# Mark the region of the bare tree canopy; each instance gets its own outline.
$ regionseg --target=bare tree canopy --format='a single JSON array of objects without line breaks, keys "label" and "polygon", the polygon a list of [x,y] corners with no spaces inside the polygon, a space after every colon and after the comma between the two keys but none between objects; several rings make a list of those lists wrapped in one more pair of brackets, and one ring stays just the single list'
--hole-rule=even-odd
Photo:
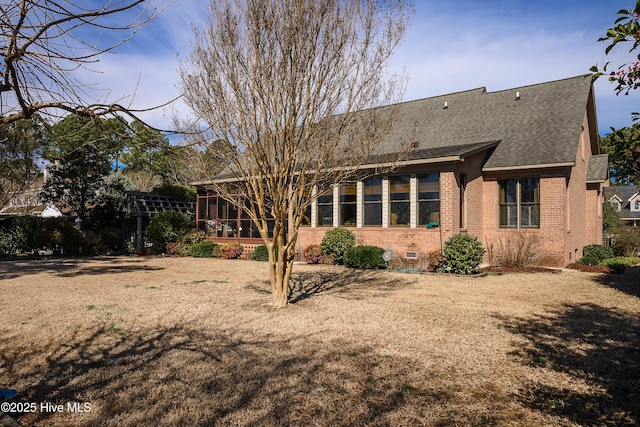
[{"label": "bare tree canopy", "polygon": [[[393,120],[393,108],[376,108],[399,101],[403,91],[403,79],[387,74],[386,65],[394,49],[402,39],[411,10],[404,1],[333,0],[231,0],[211,2],[209,25],[203,29],[195,29],[195,44],[189,60],[181,69],[185,100],[197,117],[208,124],[214,139],[227,141],[225,154],[228,176],[238,183],[232,188],[217,185],[216,190],[237,203],[237,192],[250,201],[243,206],[256,225],[269,250],[273,301],[278,306],[286,305],[298,230],[306,208],[313,201],[312,188],[346,179],[368,160]],[[275,226],[270,230],[267,218],[275,218]],[[368,109],[367,114],[357,113]]]},{"label": "bare tree canopy", "polygon": [[98,61],[100,55],[112,51],[130,38],[161,11],[150,6],[150,0],[110,0],[106,2],[53,0],[7,0],[0,5],[0,99],[0,126],[31,116],[38,111],[42,114],[54,114],[59,111],[89,116],[97,116],[120,112],[134,116],[135,110],[117,103],[110,103],[105,99],[109,93],[107,89],[98,90],[92,82],[88,84],[80,79],[78,73]]}]

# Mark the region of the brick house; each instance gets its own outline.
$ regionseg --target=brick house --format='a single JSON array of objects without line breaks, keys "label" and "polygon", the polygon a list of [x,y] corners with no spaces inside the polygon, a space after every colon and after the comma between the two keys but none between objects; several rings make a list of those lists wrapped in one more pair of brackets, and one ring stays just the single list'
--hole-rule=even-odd
[{"label": "brick house", "polygon": [[[413,258],[441,248],[442,243],[455,233],[468,233],[478,238],[486,247],[513,233],[530,233],[540,237],[543,264],[563,266],[581,257],[584,245],[602,242],[602,188],[608,181],[608,157],[600,154],[593,85],[588,75],[489,93],[483,88],[401,103],[397,120],[376,154],[394,152],[394,142],[411,133],[413,147],[409,156],[393,172],[334,187],[333,191],[320,195],[309,209],[309,222],[299,230],[299,249],[320,242],[328,227],[348,226],[356,235],[357,243],[394,248],[401,257]],[[197,223],[215,241],[237,241],[249,245],[260,245],[260,240],[247,217],[233,205],[207,192],[205,185],[198,185]]]},{"label": "brick house", "polygon": [[620,218],[622,224],[630,226],[640,226],[640,189],[638,186],[630,185],[625,185],[621,186],[612,186],[604,188],[604,198],[613,208]]}]

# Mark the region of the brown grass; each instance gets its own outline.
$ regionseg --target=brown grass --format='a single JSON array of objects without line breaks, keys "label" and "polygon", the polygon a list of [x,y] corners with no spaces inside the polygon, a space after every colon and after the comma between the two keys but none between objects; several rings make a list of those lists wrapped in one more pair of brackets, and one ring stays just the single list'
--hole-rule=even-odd
[{"label": "brown grass", "polygon": [[0,386],[20,391],[13,401],[62,404],[88,401],[90,413],[10,414],[24,425],[48,426],[265,425],[427,425],[630,425],[640,423],[640,273],[637,267],[620,276],[579,272],[489,275],[474,278],[357,271],[328,266],[296,266],[291,306],[280,311],[269,307],[266,263],[238,260],[134,257],[44,261],[0,262]]}]

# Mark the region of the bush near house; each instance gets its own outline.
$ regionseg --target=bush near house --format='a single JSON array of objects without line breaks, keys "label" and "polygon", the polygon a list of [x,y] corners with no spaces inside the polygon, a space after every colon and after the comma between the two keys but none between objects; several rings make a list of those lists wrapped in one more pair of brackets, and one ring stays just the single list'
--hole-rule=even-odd
[{"label": "bush near house", "polygon": [[241,244],[236,242],[232,243],[231,242],[216,246],[214,253],[216,255],[228,259],[235,259],[239,258],[242,253],[244,249]]},{"label": "bush near house", "polygon": [[522,268],[531,266],[536,264],[538,260],[539,240],[539,236],[524,232],[511,232],[489,245],[489,261],[491,265],[496,267],[517,268]]},{"label": "bush near house", "polygon": [[621,226],[613,230],[613,249],[616,256],[633,257],[640,255],[640,227],[626,226]]},{"label": "bush near house", "polygon": [[615,257],[609,258],[604,260],[599,263],[610,268],[615,272],[618,273],[623,273],[626,268],[639,264],[640,264],[640,257]]},{"label": "bush near house", "polygon": [[387,268],[384,259],[383,260],[384,249],[374,246],[368,246],[355,246],[346,250],[343,259],[345,266],[358,269],[374,269]]},{"label": "bush near house", "polygon": [[[258,245],[253,251],[251,255],[251,259],[259,261],[268,261],[269,259],[268,249],[266,245]],[[277,246],[275,255],[277,256]]]},{"label": "bush near house", "polygon": [[205,241],[201,242],[198,242],[191,245],[188,250],[189,255],[193,257],[204,258],[210,258],[214,256],[214,251],[217,246],[219,246],[215,243],[210,241]]},{"label": "bush near house", "polygon": [[312,264],[316,264],[320,263],[323,259],[323,253],[322,249],[320,245],[313,245],[313,244],[306,247],[303,252],[303,256],[306,262]]},{"label": "bush near house", "polygon": [[346,251],[355,246],[355,234],[346,228],[338,227],[340,228],[334,228],[327,230],[322,240],[321,245],[322,250],[325,255],[330,256],[335,264],[343,264],[343,258]]},{"label": "bush near house", "polygon": [[585,246],[583,250],[584,256],[576,261],[581,264],[592,265],[598,265],[602,261],[606,259],[614,257],[614,252],[613,248],[607,246],[594,244]]},{"label": "bush near house", "polygon": [[443,253],[445,259],[441,268],[446,271],[457,274],[470,274],[478,269],[483,257],[485,250],[477,238],[467,234],[455,234],[445,242]]},{"label": "bush near house", "polygon": [[444,261],[443,255],[440,251],[436,250],[430,252],[424,257],[422,261],[423,267],[427,272],[435,272],[440,271],[442,265]]}]

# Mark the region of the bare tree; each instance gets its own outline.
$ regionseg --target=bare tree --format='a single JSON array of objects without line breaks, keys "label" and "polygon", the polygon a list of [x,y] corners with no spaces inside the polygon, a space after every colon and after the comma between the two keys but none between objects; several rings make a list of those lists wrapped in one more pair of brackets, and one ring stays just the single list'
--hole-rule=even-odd
[{"label": "bare tree", "polygon": [[[404,87],[404,79],[387,74],[386,65],[394,49],[402,39],[411,11],[405,1],[333,0],[230,0],[211,2],[209,25],[203,30],[195,29],[195,45],[188,62],[180,66],[185,100],[199,118],[209,126],[214,139],[227,141],[224,156],[229,167],[221,174],[228,179],[211,180],[212,187],[230,201],[237,203],[239,193],[246,202],[241,206],[255,223],[268,249],[273,303],[279,307],[286,306],[298,232],[306,209],[316,195],[358,173],[362,165],[370,163],[372,154],[390,127],[395,116],[393,107],[378,107],[399,101]],[[270,218],[274,223],[271,234],[267,223]]]},{"label": "bare tree", "polygon": [[[99,56],[114,49],[131,38],[141,28],[160,13],[159,9],[150,7],[151,0],[109,0],[94,8],[87,6],[87,2],[60,0],[7,0],[0,5],[0,99],[0,126],[25,118],[31,117],[34,113],[49,114],[60,111],[88,116],[98,116],[122,112],[135,118],[136,111],[127,106],[107,102],[102,98],[108,91],[96,91],[94,85],[82,82],[78,76],[79,69],[87,68],[98,60]],[[121,38],[114,37],[115,32],[123,34]]]}]

